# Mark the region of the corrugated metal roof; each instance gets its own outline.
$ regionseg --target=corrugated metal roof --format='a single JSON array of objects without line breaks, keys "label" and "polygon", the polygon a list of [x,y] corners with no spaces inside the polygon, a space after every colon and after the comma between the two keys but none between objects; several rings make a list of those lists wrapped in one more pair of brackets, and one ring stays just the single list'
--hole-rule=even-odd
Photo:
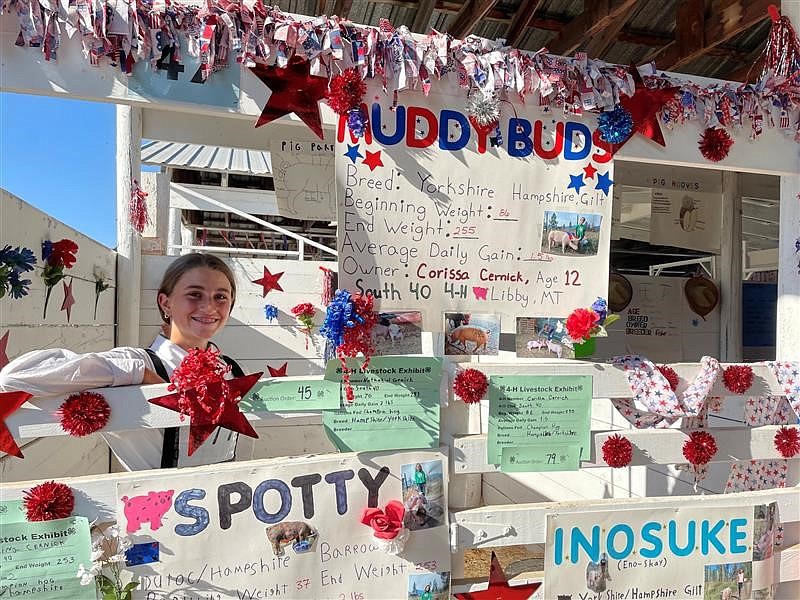
[{"label": "corrugated metal roof", "polygon": [[141,162],[148,165],[165,166],[212,171],[264,176],[272,174],[270,152],[171,142],[147,140],[143,142],[141,152]]}]

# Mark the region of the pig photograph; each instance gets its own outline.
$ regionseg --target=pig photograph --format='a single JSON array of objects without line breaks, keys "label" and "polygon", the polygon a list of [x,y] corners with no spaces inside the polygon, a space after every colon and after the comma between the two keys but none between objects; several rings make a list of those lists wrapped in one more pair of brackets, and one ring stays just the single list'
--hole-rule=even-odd
[{"label": "pig photograph", "polygon": [[499,351],[500,323],[499,316],[490,314],[462,313],[445,313],[444,322],[445,339],[444,343],[445,355],[497,355]]}]

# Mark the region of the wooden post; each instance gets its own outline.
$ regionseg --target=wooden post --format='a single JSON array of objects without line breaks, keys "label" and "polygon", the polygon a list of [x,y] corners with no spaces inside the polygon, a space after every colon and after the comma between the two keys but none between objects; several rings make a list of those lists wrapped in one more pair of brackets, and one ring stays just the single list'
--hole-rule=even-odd
[{"label": "wooden post", "polygon": [[742,360],[742,243],[741,193],[739,187],[739,174],[732,171],[724,171],[722,175],[722,227],[719,282],[721,294],[720,309],[720,360],[724,362],[738,362]]},{"label": "wooden post", "polygon": [[[780,177],[780,221],[779,238],[777,327],[776,336],[776,359],[781,360],[800,360],[800,295],[800,254],[795,247],[800,235],[800,175]],[[789,17],[796,30],[800,25],[800,0],[782,0],[781,5],[781,13]],[[794,173],[800,173],[800,158],[795,156],[797,167]]]},{"label": "wooden post", "polygon": [[142,122],[141,108],[136,107],[117,105],[116,114],[117,237],[117,277],[116,302],[117,326],[115,342],[117,346],[139,346],[140,295],[141,281],[141,240],[130,224],[128,218],[128,205],[131,195],[132,180],[139,177],[141,169],[141,144]]}]

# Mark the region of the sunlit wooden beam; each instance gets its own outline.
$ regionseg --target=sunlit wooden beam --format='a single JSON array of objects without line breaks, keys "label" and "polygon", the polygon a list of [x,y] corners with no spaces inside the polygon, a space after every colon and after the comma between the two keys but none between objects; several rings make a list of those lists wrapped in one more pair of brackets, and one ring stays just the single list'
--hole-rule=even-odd
[{"label": "sunlit wooden beam", "polygon": [[586,0],[584,11],[567,24],[552,41],[547,44],[548,51],[555,54],[569,55],[622,18],[624,23],[630,11],[639,0]]},{"label": "sunlit wooden beam", "polygon": [[453,23],[448,29],[448,33],[454,37],[461,39],[471,34],[476,26],[497,4],[498,0],[467,0],[457,14]]},{"label": "sunlit wooden beam", "polygon": [[508,46],[517,46],[522,39],[527,29],[533,20],[535,14],[544,0],[523,0],[513,16],[506,37]]}]

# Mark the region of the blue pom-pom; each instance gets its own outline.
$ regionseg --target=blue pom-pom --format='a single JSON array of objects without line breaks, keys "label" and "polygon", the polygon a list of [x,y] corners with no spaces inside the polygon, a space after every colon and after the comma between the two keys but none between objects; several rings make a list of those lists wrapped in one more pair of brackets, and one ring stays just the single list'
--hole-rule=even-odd
[{"label": "blue pom-pom", "polygon": [[278,308],[274,305],[268,304],[264,306],[264,311],[266,319],[270,321],[275,320],[278,316]]},{"label": "blue pom-pom", "polygon": [[359,107],[348,111],[348,126],[352,133],[358,138],[360,138],[364,136],[366,129],[366,116]]},{"label": "blue pom-pom", "polygon": [[633,121],[630,113],[621,106],[617,106],[613,110],[600,113],[598,120],[598,129],[600,133],[600,138],[607,142],[615,144],[621,143],[630,137],[633,127]]}]

